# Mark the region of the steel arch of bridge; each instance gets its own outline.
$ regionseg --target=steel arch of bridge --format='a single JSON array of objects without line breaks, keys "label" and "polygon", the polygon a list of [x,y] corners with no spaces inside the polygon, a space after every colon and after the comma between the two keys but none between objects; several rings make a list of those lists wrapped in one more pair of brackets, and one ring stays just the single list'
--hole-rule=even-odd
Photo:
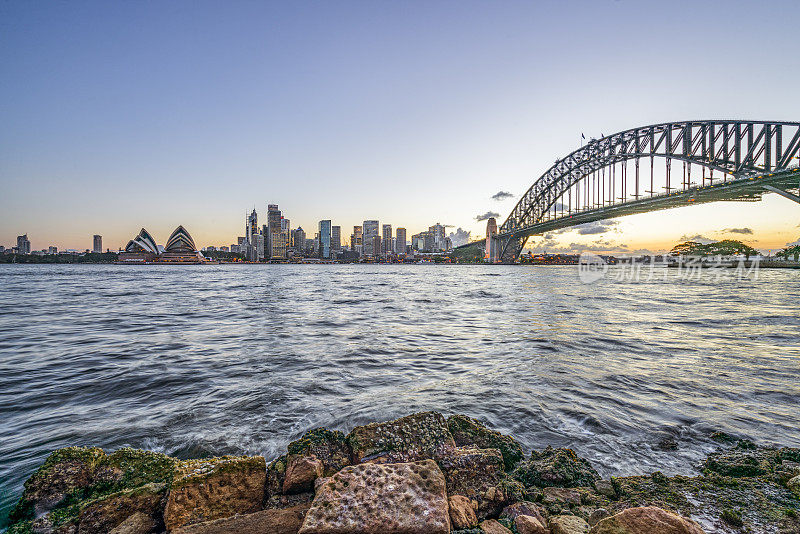
[{"label": "steel arch of bridge", "polygon": [[[519,255],[528,236],[553,228],[569,226],[583,222],[627,214],[620,206],[644,204],[638,212],[674,206],[674,196],[688,198],[693,195],[701,197],[702,201],[743,199],[758,196],[765,191],[786,192],[773,186],[786,186],[790,165],[800,150],[800,122],[720,120],[664,123],[630,129],[590,141],[564,158],[559,160],[528,189],[498,231],[502,260],[512,261]],[[635,179],[628,183],[623,169],[621,197],[616,198],[613,191],[608,205],[603,197],[602,207],[585,205],[583,210],[568,213],[569,221],[555,219],[554,224],[542,225],[546,221],[553,221],[553,206],[572,188],[601,170],[614,169],[617,163],[627,164],[630,160],[635,160]],[[653,162],[656,157],[666,159],[666,192],[656,194],[652,185]],[[684,178],[679,187],[670,187],[670,170],[673,159],[689,165],[689,179]],[[704,171],[702,185],[695,187],[691,180],[691,164],[712,170],[708,183]],[[642,158],[650,161],[650,179],[646,184],[640,179],[639,164]],[[755,190],[750,179],[770,177]],[[714,182],[714,170],[723,172],[723,179]],[[651,190],[643,190],[649,183]],[[793,181],[798,176],[792,172]]]}]

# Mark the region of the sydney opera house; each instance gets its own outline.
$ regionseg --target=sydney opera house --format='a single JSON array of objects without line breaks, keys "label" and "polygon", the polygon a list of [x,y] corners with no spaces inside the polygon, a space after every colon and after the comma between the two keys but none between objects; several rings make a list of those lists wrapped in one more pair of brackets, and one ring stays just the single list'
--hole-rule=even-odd
[{"label": "sydney opera house", "polygon": [[124,252],[120,253],[118,259],[118,263],[177,263],[181,264],[194,263],[204,263],[208,261],[197,249],[192,238],[183,226],[178,226],[171,234],[164,248],[158,246],[153,238],[147,230],[143,228],[135,238],[129,241],[125,248]]}]

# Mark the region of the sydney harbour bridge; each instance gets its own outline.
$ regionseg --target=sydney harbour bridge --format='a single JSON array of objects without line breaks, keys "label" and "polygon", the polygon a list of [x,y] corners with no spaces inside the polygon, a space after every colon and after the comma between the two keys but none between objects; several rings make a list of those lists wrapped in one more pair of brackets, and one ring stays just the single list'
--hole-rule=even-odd
[{"label": "sydney harbour bridge", "polygon": [[718,201],[759,201],[764,193],[777,193],[800,204],[800,171],[797,166],[800,149],[800,122],[712,120],[663,123],[635,128],[590,141],[564,158],[557,160],[525,193],[491,239],[489,248],[482,241],[465,246],[482,246],[492,251],[490,260],[512,262],[519,256],[529,236],[585,223],[644,212]]}]

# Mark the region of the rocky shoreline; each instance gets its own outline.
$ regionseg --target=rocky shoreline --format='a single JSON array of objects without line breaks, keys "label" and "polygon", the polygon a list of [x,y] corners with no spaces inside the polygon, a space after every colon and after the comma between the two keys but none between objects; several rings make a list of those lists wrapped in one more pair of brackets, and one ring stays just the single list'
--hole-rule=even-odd
[{"label": "rocky shoreline", "polygon": [[265,533],[278,534],[512,534],[696,534],[704,532],[800,534],[800,448],[759,448],[748,442],[717,433],[720,450],[708,456],[695,477],[668,477],[658,472],[645,476],[601,478],[589,462],[568,449],[548,448],[525,455],[520,444],[512,437],[497,432],[466,416],[423,412],[391,421],[360,426],[348,434],[323,428],[311,430],[289,445],[286,454],[268,464],[264,457],[226,457],[180,460],[153,452],[125,448],[108,454],[101,449],[72,447],[54,451],[25,484],[23,495],[11,513],[8,534],[145,534],[167,532],[171,534]]}]

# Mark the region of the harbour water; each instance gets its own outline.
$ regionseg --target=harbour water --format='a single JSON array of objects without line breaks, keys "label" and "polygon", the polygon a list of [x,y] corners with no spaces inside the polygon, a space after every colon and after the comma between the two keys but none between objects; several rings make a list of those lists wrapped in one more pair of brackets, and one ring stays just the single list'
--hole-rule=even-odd
[{"label": "harbour water", "polygon": [[112,265],[2,265],[0,277],[0,519],[4,517],[21,492],[22,483],[53,449],[70,445],[147,448],[183,457],[230,453],[263,454],[269,460],[305,430],[321,425],[346,431],[356,425],[427,410],[468,414],[518,438],[527,450],[551,445],[572,447],[604,474],[636,474],[658,469],[667,474],[693,473],[698,461],[715,446],[709,435],[717,429],[767,445],[800,446],[800,319],[797,309],[800,275],[796,270],[762,270],[756,278],[716,280],[712,274],[685,280],[674,268],[651,279],[617,281],[608,276],[592,284],[581,283],[575,266],[321,265],[116,266]]}]

